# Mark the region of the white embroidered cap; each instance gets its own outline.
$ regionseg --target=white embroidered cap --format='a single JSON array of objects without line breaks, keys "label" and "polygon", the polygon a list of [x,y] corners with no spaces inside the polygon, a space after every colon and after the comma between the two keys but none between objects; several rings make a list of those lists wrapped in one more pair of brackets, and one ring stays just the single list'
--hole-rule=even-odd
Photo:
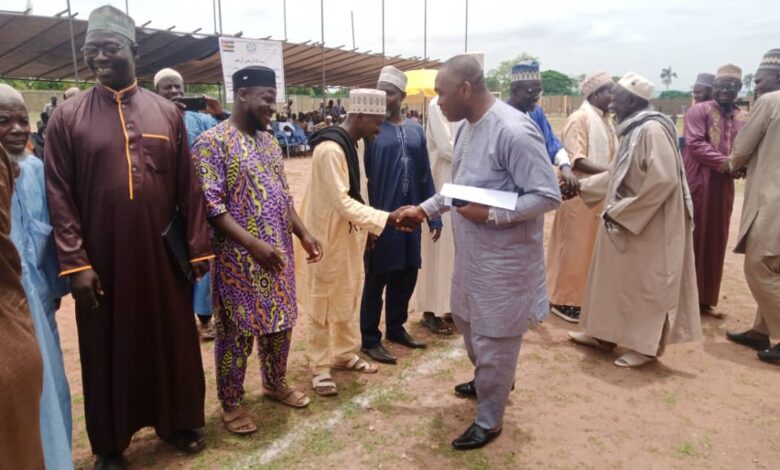
[{"label": "white embroidered cap", "polygon": [[350,99],[349,114],[359,114],[386,115],[386,92],[374,89],[354,89],[350,91]]}]

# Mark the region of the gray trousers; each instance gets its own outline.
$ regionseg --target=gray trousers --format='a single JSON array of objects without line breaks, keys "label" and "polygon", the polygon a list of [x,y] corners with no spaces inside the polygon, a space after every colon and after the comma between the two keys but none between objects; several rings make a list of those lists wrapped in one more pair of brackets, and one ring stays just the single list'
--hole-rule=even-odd
[{"label": "gray trousers", "polygon": [[513,337],[499,338],[494,338],[481,335],[472,332],[470,323],[453,313],[454,323],[463,336],[468,355],[475,368],[475,386],[477,394],[477,412],[475,423],[484,428],[492,430],[501,427],[503,423],[503,417],[511,388],[515,380],[515,376],[522,339],[522,335]]}]

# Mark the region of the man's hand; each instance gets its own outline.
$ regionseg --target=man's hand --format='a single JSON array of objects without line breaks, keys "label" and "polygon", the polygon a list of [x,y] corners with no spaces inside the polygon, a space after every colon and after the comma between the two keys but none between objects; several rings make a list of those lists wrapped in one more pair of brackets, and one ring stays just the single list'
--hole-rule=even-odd
[{"label": "man's hand", "polygon": [[731,172],[730,165],[728,161],[726,161],[720,165],[717,170],[719,173],[724,174],[730,174]]},{"label": "man's hand", "polygon": [[478,224],[484,224],[487,220],[489,216],[489,207],[484,205],[471,202],[457,209],[458,213],[468,220]]},{"label": "man's hand", "polygon": [[442,227],[437,227],[439,228],[434,228],[430,229],[432,237],[432,241],[435,243],[439,240],[442,232]]},{"label": "man's hand", "polygon": [[209,265],[208,261],[200,261],[202,262],[192,263],[191,266],[194,277],[199,280],[208,273],[209,269]]},{"label": "man's hand", "polygon": [[187,108],[185,104],[180,102],[181,101],[174,100],[172,101],[171,101],[182,113],[187,110]]},{"label": "man's hand", "polygon": [[318,262],[323,258],[324,252],[322,247],[320,241],[315,238],[307,233],[300,240],[302,246],[309,256],[305,260],[310,264]]},{"label": "man's hand", "polygon": [[264,269],[274,274],[280,273],[285,266],[282,252],[269,244],[261,240],[257,239],[248,247],[251,255],[260,265]]},{"label": "man's hand", "polygon": [[579,191],[580,184],[578,180],[574,174],[570,166],[566,165],[560,167],[560,186],[562,194],[567,193],[572,193],[576,195]]},{"label": "man's hand", "polygon": [[94,270],[90,269],[75,273],[70,276],[71,290],[74,298],[77,304],[83,307],[94,309],[99,308],[99,298],[104,295],[98,275]]},{"label": "man's hand", "polygon": [[205,108],[206,113],[211,115],[216,118],[216,117],[220,117],[224,115],[224,110],[221,104],[218,100],[207,95],[202,95],[206,102],[206,110]]},{"label": "man's hand", "polygon": [[377,236],[373,234],[369,234],[367,240],[366,247],[366,251],[370,251],[374,249],[378,238]]},{"label": "man's hand", "polygon": [[418,206],[404,206],[395,210],[389,215],[387,223],[395,226],[398,230],[406,232],[413,232],[427,217],[424,211]]}]

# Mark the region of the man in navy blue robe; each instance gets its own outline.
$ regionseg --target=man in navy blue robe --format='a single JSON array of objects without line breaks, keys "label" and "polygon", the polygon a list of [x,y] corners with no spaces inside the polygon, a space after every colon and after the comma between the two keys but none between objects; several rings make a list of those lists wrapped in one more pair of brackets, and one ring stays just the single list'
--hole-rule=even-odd
[{"label": "man in navy blue robe", "polygon": [[[431,174],[424,129],[420,124],[405,119],[401,114],[401,104],[405,96],[406,78],[402,71],[388,65],[381,72],[377,88],[386,92],[388,116],[382,126],[380,134],[366,145],[364,160],[370,206],[391,211],[406,205],[416,205],[435,195],[436,191]],[[376,361],[392,364],[397,360],[382,346],[379,326],[383,303],[382,295],[385,290],[386,308],[386,339],[411,348],[425,348],[424,344],[412,338],[404,328],[407,317],[409,301],[414,291],[421,262],[421,228],[407,234],[390,227],[377,238],[370,235],[365,256],[365,281],[361,305],[361,321],[362,351]],[[437,240],[441,232],[441,219],[430,221],[431,236]]]}]

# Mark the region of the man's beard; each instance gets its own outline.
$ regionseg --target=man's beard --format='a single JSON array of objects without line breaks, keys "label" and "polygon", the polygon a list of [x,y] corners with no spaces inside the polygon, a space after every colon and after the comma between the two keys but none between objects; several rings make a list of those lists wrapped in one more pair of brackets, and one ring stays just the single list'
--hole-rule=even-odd
[{"label": "man's beard", "polygon": [[6,150],[6,154],[7,154],[12,163],[19,163],[26,159],[29,155],[29,154],[26,150],[21,152],[22,153],[12,153]]}]

